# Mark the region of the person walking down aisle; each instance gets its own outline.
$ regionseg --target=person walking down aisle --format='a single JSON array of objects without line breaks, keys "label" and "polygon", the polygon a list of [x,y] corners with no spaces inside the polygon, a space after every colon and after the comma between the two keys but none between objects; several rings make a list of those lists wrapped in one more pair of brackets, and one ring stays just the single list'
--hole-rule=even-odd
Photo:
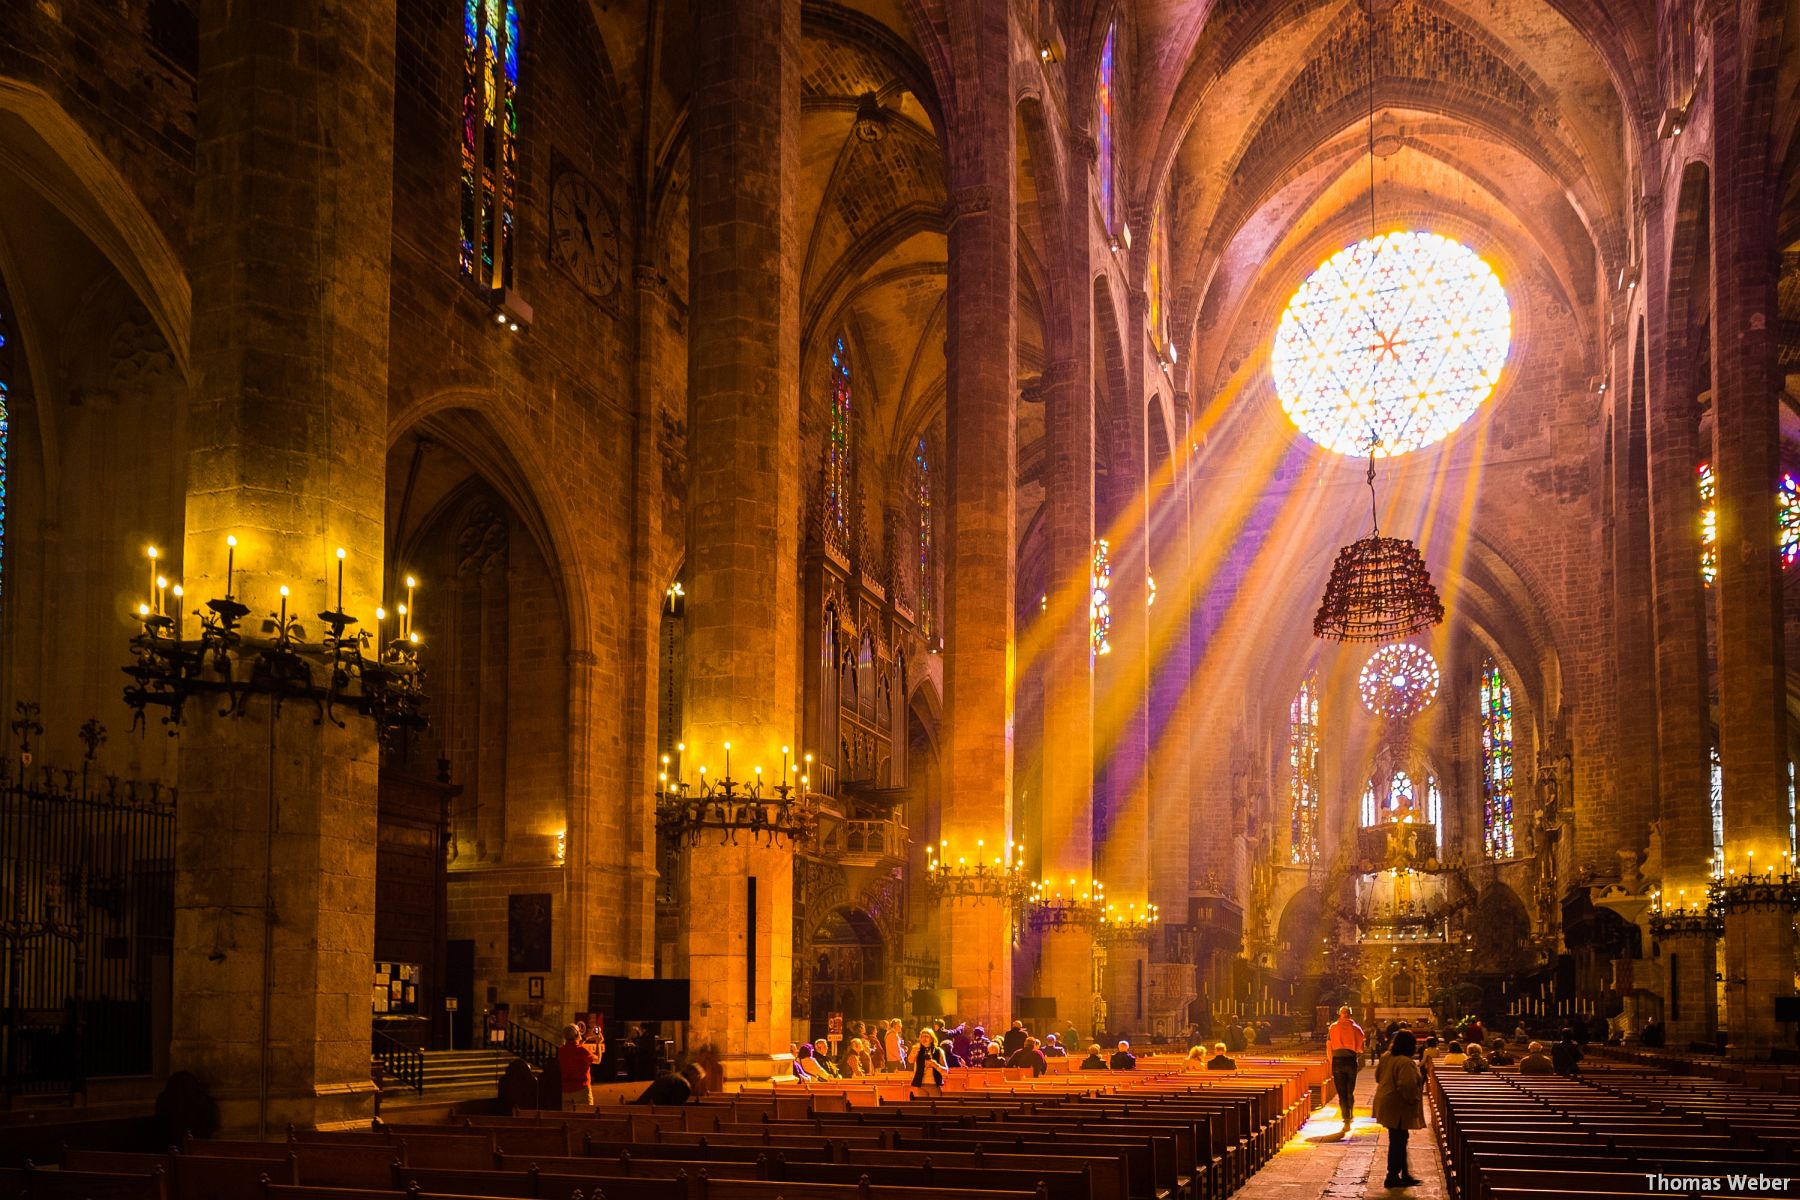
[{"label": "person walking down aisle", "polygon": [[914,1051],[912,1081],[912,1086],[942,1086],[947,1073],[944,1051],[939,1047],[935,1031],[928,1026],[920,1030],[918,1043]]},{"label": "person walking down aisle", "polygon": [[1348,1005],[1339,1008],[1338,1020],[1329,1027],[1327,1038],[1327,1059],[1339,1100],[1345,1136],[1349,1136],[1353,1122],[1354,1092],[1360,1057],[1365,1045],[1365,1033],[1352,1019],[1352,1010]]},{"label": "person walking down aisle", "polygon": [[1387,1171],[1384,1186],[1391,1188],[1415,1186],[1419,1182],[1408,1170],[1406,1155],[1408,1137],[1411,1130],[1424,1127],[1423,1100],[1423,1074],[1411,1056],[1417,1045],[1412,1032],[1403,1030],[1394,1037],[1388,1053],[1380,1061],[1375,1071],[1376,1089],[1371,1105],[1375,1119],[1389,1132]]}]

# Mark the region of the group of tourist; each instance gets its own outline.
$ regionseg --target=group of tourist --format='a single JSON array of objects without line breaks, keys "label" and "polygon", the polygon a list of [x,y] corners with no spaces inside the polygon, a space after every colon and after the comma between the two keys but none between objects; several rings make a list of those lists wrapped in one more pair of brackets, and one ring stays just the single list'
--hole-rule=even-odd
[{"label": "group of tourist", "polygon": [[[1529,1040],[1523,1057],[1515,1060],[1503,1035],[1488,1036],[1477,1018],[1462,1022],[1458,1036],[1420,1036],[1395,1022],[1377,1032],[1375,1088],[1370,1114],[1389,1133],[1386,1188],[1405,1188],[1420,1183],[1408,1170],[1406,1152],[1409,1131],[1424,1127],[1424,1082],[1432,1070],[1459,1070],[1469,1073],[1485,1073],[1498,1066],[1515,1066],[1521,1074],[1577,1075],[1584,1055],[1574,1028],[1566,1028],[1548,1052],[1541,1041]],[[1363,1054],[1372,1043],[1353,1018],[1351,1007],[1343,1006],[1326,1034],[1326,1056],[1332,1072],[1345,1138],[1352,1134],[1355,1084]],[[1522,1028],[1514,1033],[1522,1040],[1526,1034]]]}]

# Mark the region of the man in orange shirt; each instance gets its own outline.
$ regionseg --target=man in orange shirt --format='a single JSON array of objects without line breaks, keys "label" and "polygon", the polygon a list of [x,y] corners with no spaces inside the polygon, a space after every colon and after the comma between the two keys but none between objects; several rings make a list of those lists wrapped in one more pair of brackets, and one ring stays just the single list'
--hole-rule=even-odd
[{"label": "man in orange shirt", "polygon": [[1339,1101],[1345,1135],[1349,1135],[1353,1119],[1354,1089],[1361,1055],[1365,1045],[1364,1031],[1353,1021],[1350,1007],[1344,1006],[1339,1009],[1338,1019],[1329,1028],[1327,1038],[1327,1056]]}]

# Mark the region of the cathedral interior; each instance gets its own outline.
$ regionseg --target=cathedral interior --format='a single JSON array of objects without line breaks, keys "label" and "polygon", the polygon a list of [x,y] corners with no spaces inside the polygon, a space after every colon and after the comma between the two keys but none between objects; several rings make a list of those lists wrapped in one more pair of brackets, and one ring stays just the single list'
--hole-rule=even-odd
[{"label": "cathedral interior", "polygon": [[787,1074],[799,1043],[839,1044],[847,1024],[934,1019],[1179,1049],[1245,1023],[1304,1046],[1344,1003],[1365,1020],[1560,1031],[1724,1062],[1799,1063],[1795,765],[1800,743],[1800,2],[1735,0],[0,0],[0,1113],[148,1105],[174,1075],[198,1080],[230,1131],[367,1121],[394,1076],[481,1047],[542,1065],[577,1018],[747,1088]]}]

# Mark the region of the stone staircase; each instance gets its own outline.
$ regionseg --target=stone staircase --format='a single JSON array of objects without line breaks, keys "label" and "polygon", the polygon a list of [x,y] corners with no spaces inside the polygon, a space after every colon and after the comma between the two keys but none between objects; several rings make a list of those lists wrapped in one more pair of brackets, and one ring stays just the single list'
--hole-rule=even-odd
[{"label": "stone staircase", "polygon": [[[452,1093],[487,1096],[493,1094],[498,1081],[514,1057],[511,1053],[498,1049],[484,1049],[422,1052],[423,1078],[422,1094],[437,1095]],[[412,1093],[413,1089],[382,1068],[385,1064],[378,1058],[372,1063],[374,1076],[385,1092]]]}]

